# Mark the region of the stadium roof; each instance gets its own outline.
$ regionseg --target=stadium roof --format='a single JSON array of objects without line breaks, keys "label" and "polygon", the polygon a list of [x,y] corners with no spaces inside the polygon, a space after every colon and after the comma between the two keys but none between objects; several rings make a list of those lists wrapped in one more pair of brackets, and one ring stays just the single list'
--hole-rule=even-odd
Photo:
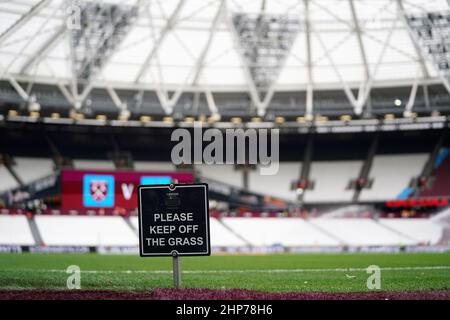
[{"label": "stadium roof", "polygon": [[[136,16],[131,16],[123,39],[115,39],[109,53],[99,57],[102,61],[99,72],[92,79],[93,86],[112,88],[138,88],[159,91],[171,92],[196,91],[204,92],[233,91],[252,91],[252,79],[246,71],[248,64],[242,54],[241,43],[234,27],[232,18],[235,14],[256,15],[263,13],[298,20],[298,30],[273,84],[273,91],[337,89],[371,87],[408,86],[417,83],[440,83],[441,79],[435,68],[423,54],[413,40],[405,19],[406,15],[448,11],[450,6],[446,0],[325,0],[245,0],[157,0],[153,1],[131,0],[101,2],[138,8]],[[69,26],[72,1],[46,0],[14,0],[0,2],[0,73],[2,79],[53,84],[69,88],[74,78],[73,58],[74,50],[70,42],[73,37]]]}]

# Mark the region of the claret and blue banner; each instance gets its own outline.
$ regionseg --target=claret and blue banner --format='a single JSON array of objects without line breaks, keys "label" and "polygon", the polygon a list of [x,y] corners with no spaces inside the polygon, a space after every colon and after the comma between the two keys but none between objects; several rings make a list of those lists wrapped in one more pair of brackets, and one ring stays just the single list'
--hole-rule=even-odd
[{"label": "claret and blue banner", "polygon": [[190,183],[194,182],[194,176],[192,172],[149,172],[127,171],[99,171],[71,170],[63,170],[61,174],[61,183],[62,209],[91,208],[117,208],[132,209],[136,208],[137,198],[137,190],[139,185],[155,185],[175,183]]}]

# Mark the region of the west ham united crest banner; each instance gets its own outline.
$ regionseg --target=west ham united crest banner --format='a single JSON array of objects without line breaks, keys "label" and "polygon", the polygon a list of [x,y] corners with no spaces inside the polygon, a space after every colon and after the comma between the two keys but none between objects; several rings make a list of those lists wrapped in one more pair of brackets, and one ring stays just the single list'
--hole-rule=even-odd
[{"label": "west ham united crest banner", "polygon": [[184,183],[191,183],[195,180],[192,172],[158,172],[154,171],[150,172],[124,171],[93,171],[71,170],[63,170],[61,174],[62,204],[62,209],[102,208],[116,208],[135,209],[137,201],[137,190],[139,185],[154,185],[169,184],[173,182]]}]

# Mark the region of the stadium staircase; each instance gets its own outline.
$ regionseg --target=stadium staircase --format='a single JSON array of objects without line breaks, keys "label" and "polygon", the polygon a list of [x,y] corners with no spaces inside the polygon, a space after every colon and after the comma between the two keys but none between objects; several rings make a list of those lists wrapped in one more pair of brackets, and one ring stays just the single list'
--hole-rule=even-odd
[{"label": "stadium staircase", "polygon": [[443,230],[442,236],[439,242],[444,245],[450,245],[450,208],[447,208],[442,211],[436,215],[431,218],[430,220],[435,222],[438,224],[442,225],[444,229]]},{"label": "stadium staircase", "polygon": [[246,239],[234,230],[231,228],[220,219],[216,219],[219,223],[231,233],[238,238],[244,242],[247,246],[252,247],[253,245]]},{"label": "stadium staircase", "polygon": [[42,238],[36,223],[34,216],[32,216],[27,218],[28,223],[31,231],[31,233],[36,244],[37,245],[39,246],[44,245]]},{"label": "stadium staircase", "polygon": [[[358,179],[362,179],[368,182],[370,171],[372,167],[373,160],[375,156],[378,147],[379,139],[379,134],[377,133],[373,140],[368,152],[366,159],[363,164],[361,168],[360,175],[359,173]],[[358,202],[361,191],[361,189],[359,188],[355,188],[355,192],[353,196],[353,202]]]},{"label": "stadium staircase", "polygon": [[387,225],[382,222],[375,219],[373,221],[377,223],[380,226],[386,229],[391,232],[396,234],[401,237],[408,239],[415,242],[419,242],[419,240],[412,237],[398,230]]},{"label": "stadium staircase", "polygon": [[[310,172],[312,159],[314,150],[314,134],[309,134],[307,144],[302,163],[299,181],[309,181]],[[301,206],[303,204],[305,192],[309,192],[305,189],[303,193],[298,196],[298,200]]]},{"label": "stadium staircase", "polygon": [[125,222],[136,235],[139,235],[139,232],[138,229],[134,226],[129,217],[123,217],[123,218]]},{"label": "stadium staircase", "polygon": [[304,220],[308,225],[331,238],[336,241],[341,245],[347,245],[347,243],[346,242],[335,235],[329,232],[323,228],[318,225],[313,223],[308,219],[304,219]]},{"label": "stadium staircase", "polygon": [[445,227],[443,231],[442,237],[441,238],[439,242],[440,244],[445,245],[450,245],[450,227]]},{"label": "stadium staircase", "polygon": [[[432,175],[435,168],[436,161],[443,146],[445,139],[445,133],[443,133],[436,143],[433,149],[430,154],[429,158],[424,167],[421,173],[420,177],[422,177],[428,180],[429,180]],[[418,183],[417,178],[413,183],[414,191],[414,195],[415,197],[419,197],[421,192],[421,187]]]}]

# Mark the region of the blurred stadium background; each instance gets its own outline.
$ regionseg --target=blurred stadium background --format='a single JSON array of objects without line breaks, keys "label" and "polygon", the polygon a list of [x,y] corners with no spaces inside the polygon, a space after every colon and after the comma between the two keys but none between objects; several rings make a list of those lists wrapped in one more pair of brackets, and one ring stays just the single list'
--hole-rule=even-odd
[{"label": "blurred stadium background", "polygon": [[[74,252],[137,253],[136,188],[140,184],[205,181],[210,187],[211,243],[214,252],[239,253],[379,251],[448,251],[450,238],[450,143],[448,131],[450,111],[450,9],[448,1],[384,0],[322,1],[318,0],[236,1],[232,0],[100,1],[13,0],[0,3],[0,252]],[[172,165],[170,135],[175,127],[192,128],[194,121],[202,121],[204,128],[278,128],[280,132],[280,170],[276,176],[262,176],[254,165]]]}]

